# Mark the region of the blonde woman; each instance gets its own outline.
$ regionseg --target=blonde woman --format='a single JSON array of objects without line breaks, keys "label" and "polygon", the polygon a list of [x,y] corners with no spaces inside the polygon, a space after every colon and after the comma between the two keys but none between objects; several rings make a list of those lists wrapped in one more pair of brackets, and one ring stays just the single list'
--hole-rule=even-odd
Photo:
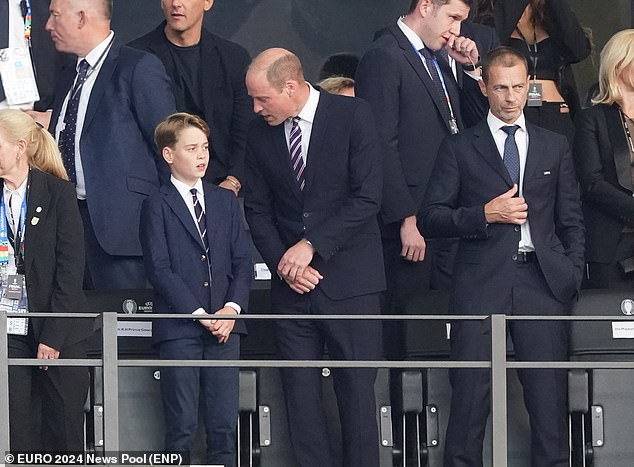
[{"label": "blonde woman", "polygon": [[632,287],[634,278],[634,176],[633,164],[634,160],[634,86],[634,28],[617,32],[607,43],[601,53],[599,77],[599,93],[593,100],[593,106],[581,112],[577,118],[574,154],[577,171],[581,187],[586,231],[587,285],[594,288]]},{"label": "blonde woman", "polygon": [[[16,110],[0,110],[0,176],[3,192],[0,198],[0,262],[2,301],[0,305],[4,310],[39,312],[80,312],[86,310],[82,286],[84,264],[83,233],[74,188],[68,181],[57,146],[50,134],[23,112]],[[86,368],[51,366],[47,367],[11,366],[9,370],[10,400],[10,448],[15,451],[83,451],[83,408],[88,388],[88,372]],[[9,325],[9,357],[51,359],[85,357],[85,341],[93,327],[86,319],[12,318]],[[34,417],[40,410],[41,400],[41,417]]]}]

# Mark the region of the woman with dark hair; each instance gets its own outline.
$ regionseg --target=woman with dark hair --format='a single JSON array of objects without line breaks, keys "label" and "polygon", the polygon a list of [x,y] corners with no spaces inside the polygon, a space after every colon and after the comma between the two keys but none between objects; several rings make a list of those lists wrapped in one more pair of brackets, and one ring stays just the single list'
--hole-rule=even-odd
[{"label": "woman with dark hair", "polygon": [[480,0],[481,15],[486,15],[488,5],[492,5],[496,28],[501,44],[514,48],[523,54],[528,61],[530,78],[529,97],[524,113],[530,122],[564,135],[572,142],[574,135],[573,116],[580,109],[579,98],[570,64],[580,62],[591,54],[591,42],[566,0]]},{"label": "woman with dark hair", "polygon": [[[85,298],[82,291],[84,263],[84,244],[82,223],[79,214],[74,186],[70,184],[57,146],[51,135],[21,110],[0,110],[0,177],[2,185],[0,200],[0,310],[15,312],[86,312]],[[84,451],[83,408],[87,396],[89,377],[86,367],[52,366],[9,366],[9,392],[10,447],[12,451],[44,451],[49,452]],[[36,358],[41,359],[86,358],[85,341],[92,331],[91,322],[85,319],[39,318],[13,317],[8,320],[8,350],[10,358]]]},{"label": "woman with dark hair", "polygon": [[634,283],[634,142],[633,138],[634,132],[634,28],[617,32],[606,44],[601,53],[599,76],[599,94],[592,100],[593,106],[580,112],[576,119],[576,129],[574,151],[575,162],[581,187],[586,231],[587,286],[594,288],[631,288]]}]

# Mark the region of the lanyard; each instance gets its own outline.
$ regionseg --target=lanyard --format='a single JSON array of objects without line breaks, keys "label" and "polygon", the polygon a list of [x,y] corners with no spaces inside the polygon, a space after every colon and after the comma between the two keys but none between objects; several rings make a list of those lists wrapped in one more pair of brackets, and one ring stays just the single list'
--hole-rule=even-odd
[{"label": "lanyard", "polygon": [[77,80],[78,76],[76,76],[76,80],[71,90],[70,94],[69,101],[73,99],[76,95],[79,90],[83,88],[83,85],[97,69],[102,61],[104,60],[108,52],[111,48],[114,41],[114,36],[113,36],[107,46],[98,58],[94,65],[91,66],[87,61],[85,56],[83,60],[86,60],[86,62],[90,67],[87,73],[83,83],[81,83]]},{"label": "lanyard", "polygon": [[533,81],[537,79],[536,75],[538,56],[538,46],[537,42],[536,29],[534,29],[533,37],[534,41],[533,45],[534,49],[531,48],[531,44],[529,44],[525,37],[519,28],[516,27],[515,29],[519,36],[525,43],[528,49],[529,53],[529,57],[533,70]]},{"label": "lanyard", "polygon": [[[450,120],[446,123],[449,125],[451,133],[455,134],[459,132],[459,130],[455,116],[453,110],[450,97],[447,89],[445,80],[442,72],[439,66],[438,61],[434,56],[431,60],[436,68],[439,76],[442,87],[448,106],[450,114]],[[431,66],[430,65],[421,52],[414,47],[419,56],[423,59],[427,67]]]},{"label": "lanyard", "polygon": [[630,149],[633,154],[634,152],[634,142],[631,135],[624,112],[620,109],[620,113],[625,133],[628,140]]},{"label": "lanyard", "polygon": [[29,46],[31,45],[32,19],[32,15],[31,0],[23,0],[20,2],[20,6],[24,22],[24,36],[26,41]]},{"label": "lanyard", "polygon": [[[27,205],[28,183],[27,184],[27,189],[21,205],[19,222],[16,230],[16,234],[12,236],[12,243],[16,265],[23,264],[24,256],[24,242],[25,222]],[[4,201],[4,194],[0,198],[0,265],[4,264],[8,264],[9,260],[8,250],[9,236],[6,213],[6,209]]]}]

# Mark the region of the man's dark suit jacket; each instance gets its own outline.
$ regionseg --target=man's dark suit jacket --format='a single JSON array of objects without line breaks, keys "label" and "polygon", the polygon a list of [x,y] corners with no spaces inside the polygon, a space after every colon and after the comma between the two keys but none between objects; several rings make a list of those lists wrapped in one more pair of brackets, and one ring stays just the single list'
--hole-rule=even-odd
[{"label": "man's dark suit jacket", "polygon": [[[252,101],[247,92],[245,82],[246,71],[250,63],[250,56],[243,47],[211,33],[203,28],[200,44],[201,55],[200,60],[202,100],[204,115],[200,115],[210,126],[211,162],[204,179],[214,183],[219,183],[228,175],[233,175],[242,181],[243,177],[246,136],[249,122],[253,118]],[[162,61],[172,80],[172,86],[181,81],[180,72],[170,51],[170,44],[164,33],[165,21],[154,30],[130,43],[129,45],[155,54]],[[191,112],[190,108],[178,108],[179,111]]]},{"label": "man's dark suit jacket", "polygon": [[[83,228],[77,204],[74,186],[52,175],[44,173],[36,169],[31,169],[27,198],[27,206],[25,232],[25,274],[29,307],[30,312],[55,312],[64,313],[88,311],[82,288],[84,267],[84,253]],[[91,319],[31,318],[36,342],[45,344],[57,350],[62,350],[89,337],[93,328]]]},{"label": "man's dark suit jacket", "polygon": [[[492,199],[509,190],[513,185],[485,120],[479,125],[445,140],[440,150],[426,199],[423,221],[426,235],[437,236],[461,237],[454,270],[453,311],[459,314],[479,313],[488,314],[495,312],[496,302],[507,278],[511,278],[516,267],[512,257],[517,254],[521,228],[513,224],[495,223],[487,226],[483,206]],[[523,195],[527,203],[531,235],[540,268],[553,295],[560,302],[567,303],[573,299],[581,282],[584,266],[584,231],[576,179],[571,155],[565,138],[527,122],[529,145],[523,184]]]},{"label": "man's dark suit jacket", "polygon": [[574,149],[574,156],[581,189],[584,214],[587,231],[587,244],[586,257],[587,261],[609,264],[615,262],[617,248],[624,226],[634,226],[634,203],[629,144],[625,135],[619,110],[616,105],[600,104],[584,110],[577,115]]},{"label": "man's dark suit jacket", "polygon": [[[57,81],[63,70],[68,66],[72,66],[73,61],[70,56],[57,52],[51,39],[49,33],[44,29],[49,16],[50,0],[38,0],[31,2],[32,13],[31,50],[31,56],[34,65],[37,85],[40,97],[39,101],[35,103],[34,109],[38,111],[45,111],[50,108],[54,100]],[[8,27],[8,25],[2,25],[2,27]]]},{"label": "man's dark suit jacket", "polygon": [[382,186],[380,152],[375,126],[370,107],[362,100],[321,92],[312,130],[305,173],[306,187],[300,191],[294,178],[283,124],[271,127],[259,118],[251,124],[247,141],[245,211],[255,245],[273,274],[272,299],[274,303],[294,301],[298,295],[276,276],[277,265],[286,250],[303,238],[310,240],[316,250],[312,264],[324,277],[319,286],[330,299],[337,300],[379,292],[385,289],[385,280],[379,228],[376,217],[380,207]]},{"label": "man's dark suit jacket", "polygon": [[[394,224],[392,236],[398,236],[400,221],[406,217],[419,214],[423,199],[440,144],[444,137],[450,134],[448,124],[440,113],[441,99],[434,90],[433,83],[419,55],[397,25],[382,31],[362,58],[357,70],[355,89],[356,95],[368,101],[372,106],[383,145],[384,186],[381,219],[386,224]],[[458,124],[462,127],[458,87],[451,73],[443,73]]]},{"label": "man's dark suit jacket", "polygon": [[[159,172],[163,181],[169,180],[169,169],[157,153],[153,140],[156,125],[176,110],[169,79],[161,62],[153,55],[128,47],[113,46],[104,61],[91,93],[80,142],[80,148],[86,188],[86,199],[95,234],[103,250],[110,255],[141,256],[141,247],[139,241],[139,215],[143,199],[159,190]],[[57,92],[49,130],[54,134],[64,100],[74,81],[75,70],[72,66],[66,73]]]},{"label": "man's dark suit jacket", "polygon": [[[207,230],[212,276],[210,281],[206,253],[195,223],[183,199],[174,185],[169,182],[162,186],[159,192],[150,197],[143,203],[140,232],[146,273],[155,291],[154,310],[158,313],[182,313],[189,314],[201,307],[210,314],[222,308],[228,301],[237,302],[245,312],[248,306],[250,286],[253,275],[250,250],[238,201],[233,193],[210,184],[204,183],[204,195]],[[178,338],[197,337],[208,331],[195,320],[156,320],[153,327],[153,338],[155,343]],[[233,332],[245,332],[244,322],[237,320]]]}]

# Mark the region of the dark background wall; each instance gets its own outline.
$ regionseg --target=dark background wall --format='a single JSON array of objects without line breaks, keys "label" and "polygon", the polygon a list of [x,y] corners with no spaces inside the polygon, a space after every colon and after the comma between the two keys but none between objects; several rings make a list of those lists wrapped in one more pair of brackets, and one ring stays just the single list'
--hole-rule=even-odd
[{"label": "dark background wall", "polygon": [[[280,46],[294,51],[303,60],[307,78],[314,81],[325,58],[337,52],[352,52],[360,55],[371,41],[375,31],[393,23],[408,7],[410,0],[217,0],[205,20],[206,27],[217,34],[241,44],[253,55],[269,47]],[[593,57],[576,66],[579,87],[582,92],[595,81],[598,68],[598,54],[607,40],[614,32],[632,26],[632,0],[568,0],[583,25],[592,29],[595,46]],[[145,33],[157,25],[163,18],[159,0],[114,0],[113,28],[117,33],[118,41],[127,42]]]}]

